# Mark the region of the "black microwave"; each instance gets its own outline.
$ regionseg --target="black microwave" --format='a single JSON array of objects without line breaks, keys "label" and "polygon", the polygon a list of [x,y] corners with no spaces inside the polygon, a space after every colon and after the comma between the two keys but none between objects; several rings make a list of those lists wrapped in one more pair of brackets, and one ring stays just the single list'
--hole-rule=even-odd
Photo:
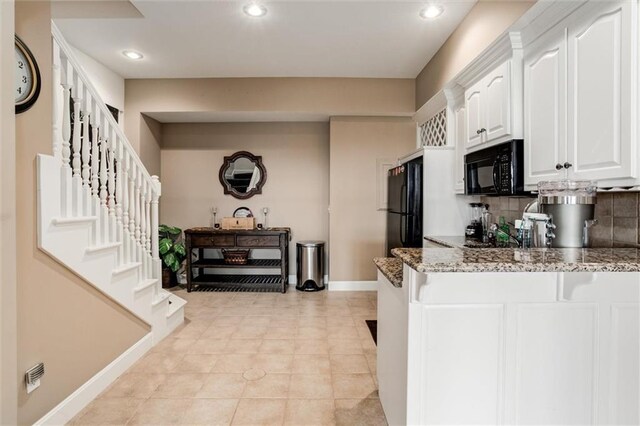
[{"label": "black microwave", "polygon": [[524,177],[523,140],[512,140],[465,155],[464,159],[465,165],[465,195],[526,195],[524,188]]}]

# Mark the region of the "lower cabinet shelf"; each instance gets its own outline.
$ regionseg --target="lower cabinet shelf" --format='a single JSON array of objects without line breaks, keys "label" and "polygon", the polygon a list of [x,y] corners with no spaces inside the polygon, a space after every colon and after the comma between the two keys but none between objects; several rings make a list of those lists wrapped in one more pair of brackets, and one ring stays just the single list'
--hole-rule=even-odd
[{"label": "lower cabinet shelf", "polygon": [[233,275],[203,274],[193,278],[193,283],[198,284],[206,283],[209,284],[222,284],[226,283],[237,284],[281,284],[283,280],[280,275]]}]

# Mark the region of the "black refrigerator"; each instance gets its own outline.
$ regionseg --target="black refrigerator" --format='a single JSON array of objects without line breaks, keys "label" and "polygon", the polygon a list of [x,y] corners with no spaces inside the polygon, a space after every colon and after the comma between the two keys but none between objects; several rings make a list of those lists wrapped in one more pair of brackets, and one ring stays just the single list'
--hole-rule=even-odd
[{"label": "black refrigerator", "polygon": [[387,256],[391,256],[391,249],[401,247],[422,247],[423,191],[423,159],[420,157],[389,170],[388,175],[388,198],[386,252]]}]

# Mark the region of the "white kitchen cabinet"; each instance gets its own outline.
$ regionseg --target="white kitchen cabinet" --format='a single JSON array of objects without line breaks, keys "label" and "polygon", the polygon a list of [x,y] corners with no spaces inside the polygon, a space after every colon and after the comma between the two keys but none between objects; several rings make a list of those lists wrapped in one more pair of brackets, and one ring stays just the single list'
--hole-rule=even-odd
[{"label": "white kitchen cabinet", "polygon": [[407,403],[407,353],[408,343],[407,339],[408,325],[408,296],[405,287],[396,287],[378,270],[377,313],[378,317],[377,334],[377,376],[379,387],[379,397],[389,425],[406,425]]},{"label": "white kitchen cabinet", "polygon": [[484,77],[465,91],[466,129],[466,147],[471,148],[489,142],[506,140],[512,133],[512,95],[511,60],[508,60],[490,72]]},{"label": "white kitchen cabinet", "polygon": [[635,177],[635,150],[638,143],[637,136],[633,140],[632,123],[633,99],[633,78],[637,79],[638,70],[630,64],[637,59],[637,30],[632,30],[637,20],[637,2],[624,0],[613,2],[596,2],[596,7],[589,5],[589,9],[581,10],[569,18],[568,29],[569,98],[568,105],[568,155],[572,177],[576,179],[622,179]]},{"label": "white kitchen cabinet", "polygon": [[454,120],[455,128],[454,126],[455,148],[455,170],[454,168],[455,177],[454,192],[462,194],[465,190],[464,184],[465,172],[464,166],[465,144],[466,136],[465,113],[465,107],[462,106],[454,110]]},{"label": "white kitchen cabinet", "polygon": [[[397,308],[379,310],[378,327],[385,322],[400,335],[387,337],[395,345],[407,344],[406,351],[397,347],[384,353],[388,373],[407,374],[403,378],[394,377],[392,382],[380,380],[380,396],[385,412],[393,412],[389,424],[603,424],[640,424],[640,325],[638,321],[640,290],[638,273],[581,272],[537,273],[420,273],[404,265],[402,305],[387,292],[379,293],[379,300]],[[399,306],[408,307],[409,315],[398,313]],[[391,404],[390,395],[403,397]],[[397,410],[406,410],[406,420],[399,414]],[[383,362],[378,358],[379,369]]]},{"label": "white kitchen cabinet", "polygon": [[533,185],[543,180],[561,179],[566,173],[565,168],[557,169],[557,165],[566,159],[566,59],[567,52],[565,29],[560,29],[546,34],[533,45],[528,48],[524,58],[524,79],[525,163],[525,183]]},{"label": "white kitchen cabinet", "polygon": [[534,42],[525,47],[524,76],[525,146],[525,185],[530,188],[542,180],[563,178],[597,180],[602,187],[637,184],[639,159],[637,119],[638,97],[638,1],[619,0],[604,2],[590,2],[582,6]]},{"label": "white kitchen cabinet", "polygon": [[480,82],[468,89],[465,94],[466,126],[465,125],[466,142],[465,144],[467,148],[472,148],[484,142],[483,134],[482,130],[485,122],[484,115],[484,111],[482,91],[482,82]]},{"label": "white kitchen cabinet", "polygon": [[511,61],[507,61],[487,75],[483,81],[483,85],[485,102],[485,130],[484,135],[485,141],[489,141],[496,140],[511,133],[511,90],[510,86],[511,82]]}]

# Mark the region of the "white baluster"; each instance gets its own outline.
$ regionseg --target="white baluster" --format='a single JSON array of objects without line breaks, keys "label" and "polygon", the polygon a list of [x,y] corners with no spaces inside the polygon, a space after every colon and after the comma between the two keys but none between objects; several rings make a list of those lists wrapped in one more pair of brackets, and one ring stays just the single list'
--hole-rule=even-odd
[{"label": "white baluster", "polygon": [[90,149],[91,149],[89,133],[90,109],[86,106],[90,104],[89,93],[84,93],[84,104],[85,106],[82,111],[81,136],[82,140],[81,147],[81,159],[82,161],[81,170],[82,181],[83,187],[90,187]]},{"label": "white baluster", "polygon": [[[107,186],[108,194],[108,199],[109,213],[110,217],[115,217],[115,175],[114,171],[115,149],[115,131],[112,129],[110,129],[109,136],[110,139],[108,145],[108,182]],[[107,124],[106,128],[111,127]]]},{"label": "white baluster", "polygon": [[88,89],[85,86],[83,100],[84,98],[82,114],[83,112],[82,129],[82,169],[83,191],[83,209],[86,215],[93,215],[91,191],[91,137],[90,133],[91,111],[91,96]]},{"label": "white baluster", "polygon": [[91,120],[91,158],[91,192],[94,197],[98,199],[99,181],[99,155],[98,132],[98,118],[100,114],[94,103],[92,103],[92,112],[90,116]]},{"label": "white baluster", "polygon": [[122,219],[123,211],[122,205],[123,203],[123,169],[124,171],[123,163],[124,159],[123,152],[123,141],[118,138],[116,140],[116,189],[115,187],[116,195],[116,227],[118,235],[118,240],[121,244],[118,250],[118,255],[119,263],[121,264],[125,263],[124,256],[124,238],[123,217]]},{"label": "white baluster", "polygon": [[115,186],[115,161],[116,139],[115,130],[110,125],[108,121],[106,123],[106,128],[109,128],[110,132],[108,167],[108,186],[107,184],[108,191],[109,219],[110,241],[114,242],[117,241],[116,228],[116,220],[115,213],[116,209]]},{"label": "white baluster", "polygon": [[146,213],[147,187],[147,183],[143,176],[142,178],[141,185],[141,210],[140,233],[140,244],[142,253],[143,265],[144,276],[147,277],[148,271],[148,266],[149,266],[147,261],[148,257],[146,245],[147,238],[146,234],[147,230],[147,217]]},{"label": "white baluster", "polygon": [[[63,89],[62,98],[63,96],[63,105],[62,114],[63,114],[61,131],[62,141],[62,159],[63,167],[70,169],[70,161],[71,151],[70,147],[71,129],[70,104],[71,88],[68,78],[64,77],[62,85]],[[66,72],[69,73],[70,67],[67,62]]]},{"label": "white baluster", "polygon": [[63,139],[62,135],[63,117],[63,99],[64,93],[61,84],[61,65],[60,48],[57,41],[53,40],[53,47],[52,52],[53,56],[52,77],[52,99],[53,103],[52,107],[53,119],[53,155],[62,161],[62,155]]},{"label": "white baluster", "polygon": [[135,209],[135,237],[137,245],[141,247],[141,188],[142,174],[142,170],[138,167],[137,169],[135,191],[135,202],[136,200]]},{"label": "white baluster", "polygon": [[145,181],[146,186],[145,209],[144,208],[146,220],[145,222],[146,224],[146,241],[145,243],[146,253],[150,255],[151,253],[151,231],[150,208],[150,202],[152,195],[152,183],[148,181]]},{"label": "white baluster", "polygon": [[75,216],[81,216],[83,213],[82,190],[81,163],[81,151],[82,145],[81,134],[82,124],[80,116],[83,86],[77,74],[73,70],[73,79],[74,83],[71,89],[72,98],[74,109],[73,117],[74,123],[72,133],[72,173],[73,203],[73,211]]},{"label": "white baluster", "polygon": [[73,177],[80,178],[81,168],[81,122],[80,118],[81,90],[81,84],[78,80],[74,86],[73,86],[71,91],[74,108],[74,112],[73,114],[74,120],[72,139],[72,147],[73,151],[72,158],[72,165]]},{"label": "white baluster", "polygon": [[101,217],[103,228],[103,232],[102,237],[104,242],[108,242],[110,237],[109,230],[109,223],[107,201],[108,192],[107,185],[108,176],[107,163],[108,148],[109,142],[105,124],[105,116],[101,115],[99,130],[100,169],[99,179],[100,181],[100,189],[99,193],[101,210]]},{"label": "white baluster", "polygon": [[151,250],[154,268],[154,274],[153,278],[160,279],[161,277],[161,264],[159,254],[159,216],[158,205],[160,193],[160,182],[158,176],[152,176],[151,179],[153,184],[152,187],[151,210]]},{"label": "white baluster", "polygon": [[135,207],[136,203],[135,194],[135,181],[137,177],[137,168],[135,162],[131,159],[130,163],[128,187],[129,207],[129,253],[131,257],[130,262],[137,262],[137,257],[135,237],[135,224],[136,218],[135,213],[136,209]]},{"label": "white baluster", "polygon": [[144,249],[145,259],[147,259],[147,277],[152,279],[153,275],[153,263],[151,259],[151,203],[150,205],[151,197],[151,182],[145,179],[145,190],[146,194],[145,198],[144,207],[145,227],[146,231],[145,233],[146,237],[144,243]]},{"label": "white baluster", "polygon": [[129,263],[131,260],[129,229],[129,181],[130,155],[123,149],[123,163],[122,192],[122,207],[123,213],[122,217],[123,227],[123,241],[124,263]]},{"label": "white baluster", "polygon": [[122,199],[123,221],[124,229],[128,230],[129,226],[129,180],[130,158],[129,154],[125,150],[123,153],[123,174],[121,183],[122,195]]}]

